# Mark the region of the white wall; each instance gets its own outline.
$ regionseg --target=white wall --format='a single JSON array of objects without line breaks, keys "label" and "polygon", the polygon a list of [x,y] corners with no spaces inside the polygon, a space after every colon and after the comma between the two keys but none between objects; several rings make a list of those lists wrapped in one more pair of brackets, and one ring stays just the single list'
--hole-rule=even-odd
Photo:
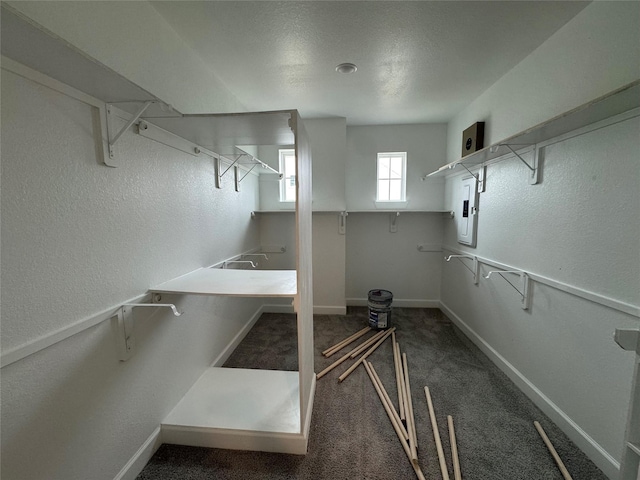
[{"label": "white wall", "polygon": [[418,244],[441,245],[443,215],[431,213],[402,213],[397,219],[397,233],[390,233],[390,213],[356,213],[363,210],[375,210],[377,153],[387,151],[407,151],[407,210],[443,210],[444,182],[440,180],[421,181],[421,177],[435,170],[446,160],[446,125],[442,124],[419,125],[361,126],[347,128],[346,194],[347,208],[350,212],[346,222],[346,296],[348,305],[366,305],[367,291],[379,288],[392,291],[394,295],[394,306],[411,306],[415,307],[436,306],[439,298],[440,252],[418,252]]},{"label": "white wall", "polygon": [[345,176],[347,186],[346,193],[347,210],[368,210],[375,209],[376,187],[376,156],[378,152],[388,152],[407,151],[407,209],[420,210],[440,210],[443,205],[443,184],[441,180],[432,180],[422,181],[421,177],[435,170],[446,162],[446,136],[447,128],[445,124],[420,124],[414,125],[364,126],[351,126],[347,128],[347,158]]},{"label": "white wall", "polygon": [[[443,225],[443,218],[441,214],[403,213],[397,218],[397,233],[390,233],[390,223],[395,214],[375,213],[352,213],[347,217],[346,250],[346,296],[348,305],[367,305],[367,292],[372,289],[383,289],[391,291],[394,295],[393,306],[404,307],[439,307],[441,264],[442,253],[439,249],[442,241]],[[430,246],[436,251],[420,252],[417,248],[422,243]]]},{"label": "white wall", "polygon": [[[527,185],[525,167],[513,158],[487,167],[487,192],[480,194],[478,240],[475,250],[457,244],[455,223],[445,223],[444,244],[489,259],[633,305],[640,304],[640,265],[638,254],[640,243],[638,136],[640,124],[637,118],[549,145],[545,150],[541,184]],[[622,351],[611,339],[615,328],[638,328],[638,318],[538,283],[533,284],[533,301],[530,311],[521,310],[519,294],[501,278],[481,279],[478,287],[473,285],[470,272],[458,262],[443,263],[441,299],[445,311],[612,479],[617,475],[633,370],[633,354]],[[449,123],[449,161],[459,158],[460,132],[476,120],[488,121],[488,144],[529,127],[640,77],[639,65],[640,51],[637,23],[640,5],[636,2],[594,2]],[[460,175],[446,179],[446,207],[454,209],[459,204]]]},{"label": "white wall", "polygon": [[[120,168],[107,168],[96,158],[90,106],[2,70],[2,352],[40,338],[145,293],[153,285],[259,246],[259,230],[249,217],[258,204],[256,176],[249,176],[239,194],[231,188],[216,190],[211,162],[184,154],[129,132],[122,137],[119,146]],[[135,309],[136,354],[127,362],[119,362],[116,335],[109,320],[2,368],[2,473],[5,478],[54,479],[88,478],[113,479],[147,439],[194,381],[221,353],[260,308],[258,301],[197,297],[164,297],[185,312],[179,319],[160,309]]]},{"label": "white wall", "polygon": [[62,2],[36,1],[32,2],[12,1],[6,3],[86,53],[184,113],[238,112],[247,110],[203,61],[176,33],[147,1],[119,2],[101,1],[76,1]]},{"label": "white wall", "polygon": [[[312,152],[313,182],[313,210],[321,212],[336,212],[334,213],[313,213],[314,302],[314,312],[344,314],[346,309],[345,298],[345,236],[338,233],[338,212],[345,210],[346,119],[342,118],[304,120]],[[269,268],[295,268],[295,246],[294,215],[290,213],[272,213],[259,215],[261,245],[278,245],[283,242],[287,244],[287,252],[270,256]],[[278,200],[278,183],[266,177],[260,177],[260,210],[287,210],[295,207],[292,205],[282,206]],[[259,149],[259,158],[275,168],[278,163],[278,147],[262,146]]]},{"label": "white wall", "polygon": [[485,121],[485,145],[489,145],[590,101],[615,89],[640,78],[640,30],[637,25],[640,14],[640,3],[633,1],[595,1],[587,7],[455,117],[448,125],[448,136],[447,163],[460,159],[462,131],[477,121]]}]

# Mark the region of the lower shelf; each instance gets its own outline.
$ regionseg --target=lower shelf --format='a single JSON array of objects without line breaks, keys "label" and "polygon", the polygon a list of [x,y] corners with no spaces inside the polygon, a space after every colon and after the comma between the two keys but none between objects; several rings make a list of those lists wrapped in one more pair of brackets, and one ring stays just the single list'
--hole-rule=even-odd
[{"label": "lower shelf", "polygon": [[302,431],[300,417],[299,372],[210,367],[198,380],[162,423],[162,442],[204,447],[301,454],[306,454],[307,435]]}]

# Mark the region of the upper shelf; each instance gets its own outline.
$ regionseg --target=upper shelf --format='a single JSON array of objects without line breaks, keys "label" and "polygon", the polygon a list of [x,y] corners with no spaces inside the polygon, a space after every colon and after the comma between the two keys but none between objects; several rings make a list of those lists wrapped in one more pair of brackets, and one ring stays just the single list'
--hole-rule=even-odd
[{"label": "upper shelf", "polygon": [[293,297],[297,295],[297,282],[295,270],[245,270],[202,268],[187,274],[168,281],[150,289],[150,292],[157,293],[234,296],[245,297]]},{"label": "upper shelf", "polygon": [[108,104],[116,104],[118,108],[130,114],[136,114],[146,102],[152,102],[139,114],[139,119],[149,119],[152,124],[194,144],[216,153],[246,167],[256,165],[265,167],[257,170],[263,173],[278,173],[248,153],[238,149],[237,145],[294,145],[296,140],[292,127],[292,116],[298,113],[294,110],[255,113],[211,114],[183,114],[156,96],[127,79],[107,66],[97,61],[63,39],[27,18],[7,5],[2,3],[0,19],[1,47],[2,55],[74,88]]},{"label": "upper shelf", "polygon": [[116,103],[132,101],[155,101],[160,103],[149,108],[157,110],[156,115],[166,114],[166,104],[155,96],[106,66],[91,58],[64,40],[11,10],[4,4],[1,9],[1,51],[3,55],[107,103]]},{"label": "upper shelf", "polygon": [[441,167],[436,171],[426,175],[431,178],[452,173],[451,169],[460,164],[468,166],[478,165],[503,155],[509,151],[505,146],[518,146],[533,145],[559,136],[635,108],[640,107],[640,79],[594,100],[521,132]]}]

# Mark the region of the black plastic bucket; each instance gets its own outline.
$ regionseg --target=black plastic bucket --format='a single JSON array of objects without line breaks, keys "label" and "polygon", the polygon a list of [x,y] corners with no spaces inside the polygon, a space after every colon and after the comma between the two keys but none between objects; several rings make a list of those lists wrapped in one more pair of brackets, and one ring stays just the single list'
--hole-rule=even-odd
[{"label": "black plastic bucket", "polygon": [[375,289],[368,292],[369,325],[371,328],[380,329],[385,329],[391,327],[391,306],[393,298],[392,292],[385,290]]}]

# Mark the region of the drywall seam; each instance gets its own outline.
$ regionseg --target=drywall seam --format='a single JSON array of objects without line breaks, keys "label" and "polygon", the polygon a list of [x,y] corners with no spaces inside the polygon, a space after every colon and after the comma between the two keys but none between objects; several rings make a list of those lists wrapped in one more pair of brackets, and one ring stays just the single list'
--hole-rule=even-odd
[{"label": "drywall seam", "polygon": [[582,289],[568,284],[523,270],[519,268],[475,255],[473,252],[460,250],[454,247],[443,245],[443,249],[452,253],[475,256],[479,262],[494,267],[505,270],[514,270],[525,271],[531,280],[590,301],[621,312],[640,319],[640,306],[635,305],[624,302],[593,292]]},{"label": "drywall seam", "polygon": [[516,386],[559,427],[563,430],[576,445],[610,478],[618,478],[620,467],[619,462],[611,455],[553,402],[518,370],[503,357],[487,342],[481,337],[444,303],[440,301],[440,308],[453,322],[495,365],[499,367]]},{"label": "drywall seam", "polygon": [[147,463],[162,444],[161,428],[159,425],[152,433],[139,449],[116,476],[113,480],[135,480],[139,473],[141,473]]}]

